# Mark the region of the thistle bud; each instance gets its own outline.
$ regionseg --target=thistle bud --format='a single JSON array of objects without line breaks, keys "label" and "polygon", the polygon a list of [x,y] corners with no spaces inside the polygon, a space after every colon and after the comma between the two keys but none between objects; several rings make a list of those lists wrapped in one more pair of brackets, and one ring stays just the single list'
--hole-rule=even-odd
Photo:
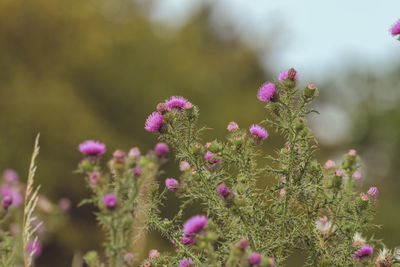
[{"label": "thistle bud", "polygon": [[246,203],[246,201],[244,197],[240,195],[240,196],[234,198],[234,202],[237,206],[241,207],[245,205]]},{"label": "thistle bud", "polygon": [[295,123],[294,127],[296,132],[298,133],[304,129],[305,125],[304,120],[300,118],[296,120]]},{"label": "thistle bud", "polygon": [[316,88],[314,84],[310,84],[304,89],[303,93],[303,97],[306,99],[312,99],[314,97],[316,90]]},{"label": "thistle bud", "polygon": [[163,115],[164,114],[168,111],[168,105],[165,103],[160,103],[156,106],[158,107],[156,108],[158,112],[159,113]]},{"label": "thistle bud", "polygon": [[124,151],[120,150],[116,150],[113,154],[113,159],[115,163],[124,163],[125,161],[126,155]]},{"label": "thistle bud", "polygon": [[393,265],[393,261],[390,256],[387,248],[383,248],[380,252],[377,258],[376,257],[375,266],[378,267],[392,267]]},{"label": "thistle bud", "polygon": [[215,139],[213,142],[212,141],[208,147],[209,150],[214,153],[217,153],[223,150],[223,145],[217,141]]},{"label": "thistle bud", "polygon": [[293,81],[297,80],[297,72],[294,68],[290,68],[288,71],[287,75],[287,79],[289,79]]},{"label": "thistle bud", "polygon": [[361,198],[360,196],[359,205],[361,209],[363,209],[367,208],[369,202],[369,198],[366,194],[362,194]]},{"label": "thistle bud", "polygon": [[193,145],[192,145],[191,149],[191,153],[194,154],[196,154],[200,152],[202,147],[202,145],[198,143]]}]

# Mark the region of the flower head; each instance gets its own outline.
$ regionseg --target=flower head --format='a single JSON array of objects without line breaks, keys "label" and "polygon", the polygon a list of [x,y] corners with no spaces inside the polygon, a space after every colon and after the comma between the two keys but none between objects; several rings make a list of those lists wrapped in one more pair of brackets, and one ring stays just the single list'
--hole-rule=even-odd
[{"label": "flower head", "polygon": [[106,149],[106,145],[97,141],[91,140],[87,140],[80,144],[79,145],[79,149],[81,153],[87,156],[100,156],[105,153]]},{"label": "flower head", "polygon": [[94,186],[97,185],[98,181],[99,181],[100,175],[98,172],[93,172],[89,175],[89,179],[90,185]]},{"label": "flower head", "polygon": [[357,151],[354,149],[350,149],[348,153],[348,155],[352,156],[356,156],[357,155]]},{"label": "flower head", "polygon": [[107,208],[114,208],[117,204],[117,197],[114,193],[110,193],[110,194],[105,195],[103,199],[103,202]]},{"label": "flower head", "polygon": [[8,209],[8,207],[12,204],[13,200],[13,198],[11,196],[7,195],[5,195],[2,200],[2,205],[4,209]]},{"label": "flower head", "polygon": [[38,241],[30,240],[27,245],[26,249],[28,254],[31,255],[32,253],[33,258],[36,258],[40,256],[42,252],[42,244]]},{"label": "flower head", "polygon": [[169,148],[167,144],[162,142],[158,143],[157,143],[154,150],[155,150],[155,152],[158,156],[162,156],[168,153],[169,152]]},{"label": "flower head", "polygon": [[149,251],[149,258],[151,259],[155,259],[160,256],[160,254],[157,250],[153,249]]},{"label": "flower head", "polygon": [[127,253],[126,253],[124,257],[124,261],[129,264],[133,264],[133,254],[129,252]]},{"label": "flower head", "polygon": [[376,257],[375,266],[378,267],[389,267],[393,266],[393,261],[390,256],[389,254],[389,250],[386,248],[382,248],[384,249],[381,249],[377,258]]},{"label": "flower head", "polygon": [[393,37],[394,36],[399,35],[400,33],[400,20],[398,20],[392,27],[390,31]]},{"label": "flower head", "polygon": [[268,132],[262,127],[258,125],[255,124],[251,126],[249,130],[250,130],[250,132],[256,139],[261,140],[265,140],[268,136]]},{"label": "flower head", "polygon": [[218,184],[217,190],[218,194],[222,196],[222,197],[226,197],[229,193],[229,188],[224,184],[220,184],[219,186]]},{"label": "flower head", "polygon": [[193,237],[189,236],[182,236],[180,240],[181,240],[182,243],[186,245],[190,245],[195,243],[195,239],[194,241]]},{"label": "flower head", "polygon": [[324,167],[326,168],[324,169],[331,169],[336,167],[336,163],[332,160],[327,160],[325,163]]},{"label": "flower head", "polygon": [[165,180],[165,184],[167,188],[171,191],[173,191],[177,189],[179,185],[178,181],[172,178],[168,178]]},{"label": "flower head", "polygon": [[149,116],[146,120],[145,125],[145,130],[147,130],[149,132],[155,132],[160,131],[162,127],[164,122],[164,116],[156,112],[151,113]]},{"label": "flower head", "polygon": [[180,263],[179,267],[189,267],[194,266],[193,262],[191,258],[185,258],[187,257],[183,258],[180,262]]},{"label": "flower head", "polygon": [[360,181],[362,178],[362,173],[357,171],[353,174],[353,178],[354,178],[358,181]]},{"label": "flower head", "polygon": [[315,224],[317,229],[321,236],[325,238],[329,236],[329,234],[335,231],[336,230],[336,226],[331,224],[333,223],[325,216],[324,216],[320,218],[315,222]]},{"label": "flower head", "polygon": [[128,154],[128,157],[134,160],[138,160],[141,154],[140,149],[137,147],[133,147],[135,148],[131,148]]},{"label": "flower head", "polygon": [[190,236],[199,232],[207,225],[208,221],[206,216],[202,215],[195,215],[185,222],[183,226],[183,231],[184,235],[189,236]]},{"label": "flower head", "polygon": [[376,198],[378,195],[378,191],[377,187],[370,187],[368,191],[367,190],[367,194],[368,194],[373,197]]},{"label": "flower head", "polygon": [[113,160],[116,162],[120,163],[124,163],[126,158],[126,153],[122,150],[116,150],[113,154]]},{"label": "flower head", "polygon": [[260,101],[267,102],[271,101],[273,98],[276,90],[275,85],[275,84],[270,82],[262,85],[258,92],[258,94],[257,96]]},{"label": "flower head", "polygon": [[294,72],[290,70],[293,70],[291,69],[288,70],[280,73],[279,77],[279,81],[283,81],[290,78],[291,79],[297,81],[298,79],[298,74],[293,68]]},{"label": "flower head", "polygon": [[252,265],[259,265],[261,262],[261,255],[259,253],[253,252],[250,257],[249,259],[249,263]]},{"label": "flower head", "polygon": [[360,233],[356,232],[353,238],[353,245],[357,247],[361,247],[366,244],[366,242],[365,238],[362,237]]},{"label": "flower head", "polygon": [[229,123],[227,127],[227,129],[229,132],[233,132],[237,130],[238,128],[239,130],[239,127],[237,123],[232,121],[232,122]]},{"label": "flower head", "polygon": [[373,248],[371,245],[365,244],[367,245],[364,245],[358,250],[354,252],[353,257],[353,258],[358,260],[362,262],[364,262],[368,260],[373,253]]},{"label": "flower head", "polygon": [[17,207],[21,205],[23,201],[22,195],[21,194],[18,190],[18,189],[4,185],[0,187],[0,195],[3,199],[6,196],[8,196],[12,198],[12,205],[15,207]]},{"label": "flower head", "polygon": [[211,163],[217,163],[222,161],[222,158],[218,156],[217,156],[213,153],[208,151],[204,156],[204,160],[205,159]]},{"label": "flower head", "polygon": [[179,167],[180,171],[184,172],[190,170],[190,165],[189,163],[185,161],[181,161],[179,165]]},{"label": "flower head", "polygon": [[181,96],[173,96],[168,100],[166,100],[166,105],[167,103],[168,110],[177,109],[179,109],[180,110],[185,108],[186,103],[190,103],[188,100]]},{"label": "flower head", "polygon": [[19,179],[18,173],[15,171],[11,169],[8,169],[3,172],[3,176],[5,181],[10,184],[14,184],[18,183]]}]

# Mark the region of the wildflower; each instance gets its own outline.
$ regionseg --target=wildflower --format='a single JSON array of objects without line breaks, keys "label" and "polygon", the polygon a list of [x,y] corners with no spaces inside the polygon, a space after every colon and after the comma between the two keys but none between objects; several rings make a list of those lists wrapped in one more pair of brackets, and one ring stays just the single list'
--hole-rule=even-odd
[{"label": "wildflower", "polygon": [[91,140],[87,140],[80,144],[79,143],[79,148],[80,152],[86,156],[97,158],[99,156],[100,156],[105,153],[106,149],[106,145],[97,141]]},{"label": "wildflower", "polygon": [[157,250],[153,249],[149,251],[149,258],[151,259],[155,259],[160,256],[160,254]]},{"label": "wildflower", "polygon": [[107,208],[111,209],[115,207],[117,204],[117,197],[114,193],[110,193],[110,194],[105,195],[103,199],[103,202]]},{"label": "wildflower", "polygon": [[393,37],[394,36],[399,35],[400,33],[400,20],[398,20],[392,27],[390,31]]},{"label": "wildflower", "polygon": [[181,110],[185,108],[186,103],[190,103],[188,100],[181,96],[173,96],[168,100],[166,100],[166,102],[168,110],[176,109]]},{"label": "wildflower", "polygon": [[134,175],[138,176],[142,173],[142,169],[139,167],[137,167],[133,169]]},{"label": "wildflower", "polygon": [[384,249],[380,250],[378,257],[376,258],[375,265],[377,267],[389,267],[393,266],[393,262],[389,254],[389,250],[386,248],[382,248]]},{"label": "wildflower", "polygon": [[148,261],[145,261],[143,265],[145,267],[150,267],[151,265],[152,264]]},{"label": "wildflower", "polygon": [[353,174],[353,178],[354,178],[358,181],[360,181],[362,178],[362,173],[357,171]]},{"label": "wildflower", "polygon": [[125,262],[131,265],[133,264],[133,257],[132,253],[129,252],[125,254],[124,259]]},{"label": "wildflower", "polygon": [[325,216],[323,216],[315,222],[316,227],[321,236],[325,238],[329,236],[330,234],[336,230],[336,226],[331,224],[333,223],[332,222],[328,220],[329,219]]},{"label": "wildflower", "polygon": [[8,207],[12,204],[13,200],[11,196],[7,195],[5,195],[2,200],[2,205],[4,209],[8,209]]},{"label": "wildflower", "polygon": [[243,238],[240,240],[239,241],[236,246],[243,251],[247,249],[249,247],[250,243],[248,239],[244,238]]},{"label": "wildflower", "polygon": [[11,169],[8,169],[3,172],[3,176],[6,182],[10,184],[14,184],[18,183],[19,179],[18,173],[15,171]]},{"label": "wildflower", "polygon": [[183,231],[184,235],[189,236],[198,233],[202,230],[203,230],[206,225],[207,225],[208,221],[205,215],[195,215],[185,222],[183,226]]},{"label": "wildflower", "polygon": [[350,149],[348,153],[349,156],[356,156],[357,154],[356,150],[354,149]]},{"label": "wildflower", "polygon": [[208,152],[204,155],[204,159],[205,159],[211,163],[217,163],[222,161],[222,158],[218,156],[217,157],[214,153]]},{"label": "wildflower", "polygon": [[193,108],[193,104],[192,103],[188,101],[188,102],[185,103],[185,109],[188,110],[192,109]]},{"label": "wildflower", "polygon": [[261,255],[259,253],[253,252],[250,257],[249,259],[249,263],[252,265],[256,265],[258,266],[261,262]]},{"label": "wildflower", "polygon": [[61,198],[59,201],[59,206],[62,211],[66,212],[70,210],[72,205],[71,202],[71,200],[67,198]]},{"label": "wildflower", "polygon": [[304,91],[303,90],[303,95],[306,99],[310,99],[315,95],[316,87],[314,84],[308,84]]},{"label": "wildflower", "polygon": [[336,171],[335,174],[335,176],[340,177],[344,176],[343,175],[343,172],[341,171]]},{"label": "wildflower", "polygon": [[229,123],[227,127],[227,129],[229,132],[233,132],[239,129],[239,127],[237,123],[232,121],[232,122]]},{"label": "wildflower", "polygon": [[89,176],[89,181],[92,186],[98,185],[97,184],[99,180],[100,176],[101,175],[97,172],[92,172]]},{"label": "wildflower", "polygon": [[113,154],[113,158],[114,162],[120,163],[124,163],[125,162],[126,154],[124,151],[120,150],[116,150]]},{"label": "wildflower", "polygon": [[219,186],[218,184],[217,190],[218,194],[222,196],[222,197],[226,197],[230,192],[228,187],[224,184],[220,184]]},{"label": "wildflower", "polygon": [[186,235],[182,236],[180,240],[181,240],[182,243],[186,245],[190,245],[195,243],[195,239],[194,241],[193,237],[189,236],[184,236]]},{"label": "wildflower", "polygon": [[180,262],[180,263],[179,267],[189,267],[194,266],[193,262],[191,258],[185,258],[187,257],[183,258]]},{"label": "wildflower", "polygon": [[163,124],[164,124],[164,116],[156,112],[151,113],[149,116],[146,120],[145,125],[145,130],[147,130],[149,132],[157,132],[157,131],[161,132]]},{"label": "wildflower", "polygon": [[178,181],[172,178],[168,178],[165,180],[165,184],[167,188],[171,191],[173,191],[177,189],[179,185]]},{"label": "wildflower", "polygon": [[362,247],[366,242],[365,238],[362,237],[360,233],[356,232],[353,238],[353,245],[357,247]]},{"label": "wildflower", "polygon": [[287,79],[292,79],[290,80],[297,81],[298,79],[298,73],[292,68],[288,70],[280,73],[279,77],[279,81],[283,81]]},{"label": "wildflower", "polygon": [[28,254],[31,255],[32,255],[33,258],[36,258],[40,256],[42,252],[42,245],[38,240],[34,241],[35,240],[30,240],[27,245],[26,249]]},{"label": "wildflower", "polygon": [[370,198],[366,195],[364,193],[361,197],[361,200],[365,202],[367,202],[369,199]]},{"label": "wildflower", "polygon": [[259,100],[264,102],[268,102],[272,101],[273,98],[276,91],[275,84],[270,82],[268,83],[264,83],[260,88],[257,96]]},{"label": "wildflower", "polygon": [[324,165],[325,169],[331,169],[336,167],[336,166],[335,162],[331,160],[327,160]]},{"label": "wildflower", "polygon": [[282,188],[280,191],[280,196],[283,196],[281,197],[285,196],[286,192],[285,188]]},{"label": "wildflower", "polygon": [[376,198],[378,195],[378,191],[377,187],[370,187],[368,191],[367,190],[367,194],[368,194],[373,197]]},{"label": "wildflower", "polygon": [[163,114],[165,114],[168,110],[168,105],[165,103],[159,103],[156,108],[158,113]]},{"label": "wildflower", "polygon": [[253,124],[250,128],[250,132],[257,141],[264,140],[268,137],[268,132],[262,127],[258,125]]},{"label": "wildflower", "polygon": [[21,205],[23,201],[21,193],[15,188],[4,185],[0,187],[0,196],[4,198],[6,196],[10,196],[12,199],[12,205],[15,207],[17,207]]},{"label": "wildflower", "polygon": [[169,152],[169,148],[167,144],[162,142],[158,143],[157,143],[155,147],[155,152],[158,156],[162,156],[168,153]]},{"label": "wildflower", "polygon": [[184,172],[190,170],[190,165],[189,163],[185,161],[181,161],[179,165],[179,167],[180,171]]},{"label": "wildflower", "polygon": [[355,259],[359,260],[360,262],[364,262],[368,261],[370,257],[373,253],[373,248],[371,245],[365,244],[367,245],[364,245],[358,250],[354,252],[353,257]]},{"label": "wildflower", "polygon": [[131,148],[128,154],[128,157],[134,160],[138,160],[141,154],[140,149],[136,147],[132,148]]}]

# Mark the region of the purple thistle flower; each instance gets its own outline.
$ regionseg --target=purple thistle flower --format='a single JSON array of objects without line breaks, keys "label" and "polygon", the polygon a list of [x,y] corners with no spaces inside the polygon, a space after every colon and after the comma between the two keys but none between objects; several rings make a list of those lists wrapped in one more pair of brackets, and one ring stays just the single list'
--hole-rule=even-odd
[{"label": "purple thistle flower", "polygon": [[207,225],[208,221],[206,216],[202,215],[195,215],[185,222],[183,226],[183,232],[185,236],[190,236],[199,232]]},{"label": "purple thistle flower", "polygon": [[370,187],[368,191],[367,190],[367,194],[368,194],[373,197],[376,198],[378,195],[378,191],[377,187]]},{"label": "purple thistle flower", "polygon": [[190,245],[195,243],[195,239],[194,241],[193,237],[189,236],[182,236],[180,240],[181,240],[182,243],[186,245]]},{"label": "purple thistle flower", "polygon": [[8,169],[3,172],[3,176],[6,182],[11,184],[15,184],[18,183],[19,179],[18,173],[14,170],[10,169]]},{"label": "purple thistle flower", "polygon": [[[289,70],[287,70],[285,71],[280,73],[279,77],[279,81],[283,81],[289,78]],[[296,72],[294,79],[296,82],[298,79],[298,75]]]},{"label": "purple thistle flower", "polygon": [[392,27],[390,31],[393,37],[394,36],[399,35],[400,33],[400,20],[398,20]]},{"label": "purple thistle flower", "polygon": [[190,165],[189,163],[185,161],[181,161],[179,165],[179,167],[180,171],[184,172],[190,170]]},{"label": "purple thistle flower", "polygon": [[104,203],[106,207],[111,209],[115,207],[117,204],[117,197],[114,193],[110,193],[110,194],[105,195],[103,199],[103,203]]},{"label": "purple thistle flower", "polygon": [[343,176],[343,172],[341,171],[335,171],[335,175],[339,177]]},{"label": "purple thistle flower", "polygon": [[165,180],[165,184],[167,188],[171,191],[173,191],[177,189],[179,185],[178,181],[172,178],[168,178]]},{"label": "purple thistle flower", "polygon": [[124,163],[126,158],[126,153],[122,150],[116,150],[113,154],[113,158],[114,162],[120,163]]},{"label": "purple thistle flower", "polygon": [[12,204],[13,200],[11,196],[7,195],[5,195],[2,200],[2,205],[4,209],[8,209],[8,207]]},{"label": "purple thistle flower", "polygon": [[141,175],[142,171],[143,170],[139,167],[135,167],[137,168],[134,168],[133,173],[134,171],[134,175],[138,176]]},{"label": "purple thistle flower", "polygon": [[143,265],[145,266],[143,267],[150,267],[151,265],[152,264],[148,261],[145,261]]},{"label": "purple thistle flower", "polygon": [[26,248],[27,252],[29,255],[32,254],[33,258],[36,258],[40,256],[42,252],[42,244],[38,241],[30,240],[28,243]]},{"label": "purple thistle flower", "polygon": [[59,206],[62,211],[66,212],[70,210],[72,205],[71,200],[67,198],[61,198],[59,201]]},{"label": "purple thistle flower", "polygon": [[357,155],[357,151],[354,149],[350,149],[348,153],[348,155],[352,156],[356,156]]},{"label": "purple thistle flower", "polygon": [[138,160],[141,154],[140,149],[137,147],[133,147],[135,148],[131,148],[128,154],[128,157],[134,160]]},{"label": "purple thistle flower", "polygon": [[239,129],[239,127],[237,123],[232,121],[232,122],[229,123],[227,127],[227,130],[230,132],[237,131],[235,130]]},{"label": "purple thistle flower", "polygon": [[256,139],[261,140],[265,140],[268,136],[268,132],[262,127],[258,125],[254,124],[249,128],[250,132]]},{"label": "purple thistle flower", "polygon": [[12,199],[12,205],[15,207],[17,207],[21,205],[22,203],[23,202],[21,193],[15,188],[10,187],[5,185],[4,185],[0,187],[0,196],[4,198],[6,196],[10,196]]},{"label": "purple thistle flower", "polygon": [[185,258],[187,257],[183,258],[180,262],[180,263],[179,267],[189,267],[194,266],[193,262],[191,258]]},{"label": "purple thistle flower", "polygon": [[167,144],[162,142],[158,143],[157,143],[155,147],[155,152],[158,156],[162,156],[168,153],[169,152],[169,148]]},{"label": "purple thistle flower", "polygon": [[105,153],[106,149],[106,145],[97,141],[91,140],[87,140],[80,144],[79,145],[79,149],[81,153],[87,156],[92,156],[96,157],[101,155]]},{"label": "purple thistle flower", "polygon": [[220,184],[219,186],[218,184],[217,190],[218,194],[222,196],[222,197],[226,197],[229,193],[230,192],[228,187],[224,184]]},{"label": "purple thistle flower", "polygon": [[146,120],[145,125],[145,130],[147,130],[149,132],[155,132],[160,131],[162,127],[164,122],[164,116],[156,112],[151,113],[149,116]]},{"label": "purple thistle flower", "polygon": [[204,156],[204,160],[205,159],[211,163],[217,163],[222,161],[222,158],[218,156],[217,156],[213,153],[208,151]]},{"label": "purple thistle flower", "polygon": [[260,101],[267,102],[271,101],[276,91],[275,84],[270,82],[268,83],[264,83],[260,88],[258,92],[258,96],[257,96]]},{"label": "purple thistle flower", "polygon": [[362,178],[362,173],[357,171],[353,174],[353,178],[354,178],[358,181],[360,181]]},{"label": "purple thistle flower", "polygon": [[259,253],[253,252],[250,257],[249,259],[249,263],[252,265],[259,265],[261,262],[261,255]]},{"label": "purple thistle flower", "polygon": [[133,264],[133,254],[129,252],[127,253],[126,253],[124,257],[124,261],[129,264]]},{"label": "purple thistle flower", "polygon": [[327,160],[325,163],[324,167],[326,168],[324,169],[328,169],[335,168],[336,166],[335,162],[331,160]]},{"label": "purple thistle flower", "polygon": [[354,252],[353,257],[353,258],[361,261],[362,262],[367,261],[369,258],[373,253],[373,248],[371,245],[365,244],[367,245],[364,245],[358,250]]},{"label": "purple thistle flower", "polygon": [[153,249],[149,251],[149,258],[151,259],[155,259],[160,256],[160,254],[157,250]]},{"label": "purple thistle flower", "polygon": [[98,181],[100,177],[100,174],[97,172],[93,172],[89,175],[89,179],[90,185],[94,186],[97,185]]},{"label": "purple thistle flower", "polygon": [[190,103],[188,100],[181,96],[173,96],[168,100],[166,100],[167,106],[168,106],[168,110],[177,109],[181,110],[185,108],[186,103]]}]

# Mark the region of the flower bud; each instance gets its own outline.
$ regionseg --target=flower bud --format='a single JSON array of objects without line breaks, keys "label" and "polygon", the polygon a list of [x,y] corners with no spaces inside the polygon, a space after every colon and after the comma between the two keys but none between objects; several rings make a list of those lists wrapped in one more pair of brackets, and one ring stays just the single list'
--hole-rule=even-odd
[{"label": "flower bud", "polygon": [[168,105],[165,103],[159,103],[156,108],[158,113],[162,114],[163,116],[168,110]]},{"label": "flower bud", "polygon": [[314,84],[310,84],[304,89],[303,93],[303,97],[306,99],[312,99],[314,97],[316,90],[316,88]]},{"label": "flower bud", "polygon": [[129,158],[134,160],[138,160],[141,154],[140,149],[137,147],[133,147],[135,148],[131,148],[128,154],[128,156]]},{"label": "flower bud", "polygon": [[124,151],[120,150],[116,150],[113,154],[113,159],[115,163],[124,163],[125,161],[126,155]]},{"label": "flower bud", "polygon": [[192,145],[191,149],[191,153],[194,154],[196,154],[200,152],[202,147],[202,145],[198,143],[193,145]]},{"label": "flower bud", "polygon": [[295,123],[294,127],[296,132],[298,133],[304,129],[305,125],[304,120],[300,118],[296,120]]},{"label": "flower bud", "polygon": [[223,145],[217,141],[215,139],[213,142],[212,141],[208,147],[209,150],[214,153],[217,153],[223,150]]},{"label": "flower bud", "polygon": [[360,196],[359,205],[361,209],[363,209],[367,208],[369,202],[369,198],[366,194],[362,194],[361,198]]},{"label": "flower bud", "polygon": [[235,187],[236,192],[241,195],[243,195],[246,191],[248,187],[245,183],[240,182],[239,181]]},{"label": "flower bud", "polygon": [[238,206],[240,207],[245,206],[246,202],[245,198],[244,197],[240,195],[240,196],[234,198],[234,203]]},{"label": "flower bud", "polygon": [[7,195],[5,195],[2,200],[2,207],[7,210],[10,205],[11,207],[12,201],[13,203],[13,198],[11,196]]},{"label": "flower bud", "polygon": [[239,127],[237,123],[232,121],[232,122],[229,123],[227,127],[227,129],[229,132],[233,132],[239,129]]}]

